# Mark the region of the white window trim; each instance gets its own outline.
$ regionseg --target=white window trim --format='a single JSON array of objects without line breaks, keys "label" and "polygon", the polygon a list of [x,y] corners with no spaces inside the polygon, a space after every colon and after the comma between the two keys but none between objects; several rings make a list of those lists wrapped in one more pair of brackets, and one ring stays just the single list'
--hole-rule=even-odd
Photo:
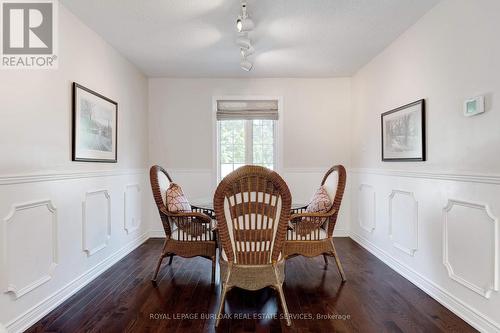
[{"label": "white window trim", "polygon": [[278,111],[279,117],[275,124],[274,133],[275,143],[274,160],[274,167],[276,172],[281,173],[283,166],[282,162],[283,148],[283,126],[282,126],[284,117],[283,106],[283,98],[280,96],[274,96],[252,95],[248,96],[230,95],[225,96],[213,96],[212,105],[213,153],[213,185],[215,189],[220,181],[220,156],[219,128],[217,125],[217,120],[216,116],[217,110],[217,100],[276,100],[278,101]]}]

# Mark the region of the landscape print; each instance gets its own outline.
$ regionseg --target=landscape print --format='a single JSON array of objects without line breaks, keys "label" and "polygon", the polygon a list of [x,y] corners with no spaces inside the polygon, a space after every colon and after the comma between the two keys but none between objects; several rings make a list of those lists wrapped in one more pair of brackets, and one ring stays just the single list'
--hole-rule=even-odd
[{"label": "landscape print", "polygon": [[425,160],[424,123],[424,105],[422,100],[383,114],[382,117],[382,158],[384,161],[395,160]]},{"label": "landscape print", "polygon": [[74,83],[73,88],[73,161],[116,162],[117,114],[117,103],[89,89]]},{"label": "landscape print", "polygon": [[114,116],[114,110],[106,108],[83,97],[80,101],[80,139],[79,141],[80,149],[92,150],[108,152],[112,152],[113,136],[113,129],[112,124]]}]

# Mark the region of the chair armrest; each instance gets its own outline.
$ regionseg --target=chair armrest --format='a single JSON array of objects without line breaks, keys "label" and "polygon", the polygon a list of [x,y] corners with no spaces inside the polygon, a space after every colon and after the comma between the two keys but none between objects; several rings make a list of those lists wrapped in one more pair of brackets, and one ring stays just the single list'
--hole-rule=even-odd
[{"label": "chair armrest", "polygon": [[193,218],[192,222],[205,223],[211,223],[212,219],[207,215],[202,213],[196,212],[175,212],[177,213],[168,212],[165,208],[161,208],[161,212],[166,215],[170,217],[180,217]]},{"label": "chair armrest", "polygon": [[334,215],[336,211],[335,209],[331,209],[329,212],[325,213],[303,213],[293,214],[290,216],[290,220],[292,220],[301,219],[305,217],[316,218],[328,218]]},{"label": "chair armrest", "polygon": [[301,207],[298,207],[291,209],[292,216],[294,214],[299,214],[304,210],[306,209],[308,205],[305,205]]}]

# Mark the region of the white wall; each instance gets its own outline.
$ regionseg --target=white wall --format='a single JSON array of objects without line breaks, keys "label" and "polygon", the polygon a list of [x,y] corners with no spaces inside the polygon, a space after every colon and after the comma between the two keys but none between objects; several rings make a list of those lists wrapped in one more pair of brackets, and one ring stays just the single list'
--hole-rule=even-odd
[{"label": "white wall", "polygon": [[[213,98],[223,96],[269,96],[282,98],[281,149],[281,164],[279,172],[285,177],[291,189],[295,202],[307,202],[318,186],[326,170],[334,164],[343,164],[348,167],[350,159],[349,137],[350,133],[350,97],[351,91],[349,78],[323,79],[184,79],[157,78],[149,80],[150,164],[159,164],[170,170],[175,180],[183,186],[188,196],[195,199],[201,197],[211,198],[215,187],[214,139]],[[346,195],[337,227],[337,235],[346,234],[349,210],[349,195]],[[159,217],[156,229],[160,228]]]},{"label": "white wall", "polygon": [[[147,118],[148,100],[148,79],[98,36],[60,5],[59,16],[59,70],[6,70],[0,72],[0,227],[1,246],[0,277],[0,322],[11,331],[21,331],[144,240],[148,229],[147,221],[142,212],[143,194],[148,201],[150,192],[145,170],[147,164],[148,126]],[[71,85],[73,80],[118,102],[118,164],[71,162]]]},{"label": "white wall", "polygon": [[[498,38],[500,2],[493,0],[447,0],[440,3],[353,77],[352,162],[353,171],[351,175],[352,207],[351,236],[426,291],[483,331],[500,332],[499,256],[500,176],[499,132],[500,114],[499,101],[500,83],[500,42]],[[428,161],[419,163],[395,163],[381,162],[380,149],[380,113],[425,97],[427,108],[427,123]],[[485,94],[487,113],[470,119],[463,116],[462,101],[480,94]]]},{"label": "white wall", "polygon": [[[500,4],[494,0],[444,0],[351,79],[149,79],[145,77],[63,7],[60,8],[60,68],[55,71],[0,71],[0,154],[0,199],[1,235],[0,321],[12,331],[21,331],[146,239],[150,227],[161,236],[159,220],[152,204],[148,180],[144,169],[151,164],[159,164],[169,169],[191,198],[211,196],[215,185],[214,174],[212,96],[243,95],[281,96],[283,101],[282,152],[281,172],[289,184],[295,201],[306,201],[316,188],[325,170],[334,163],[342,163],[349,168],[348,187],[336,235],[347,234],[452,310],[483,331],[500,332],[499,258],[500,173],[498,96],[500,89],[500,43],[495,33],[500,30],[498,15]],[[119,127],[118,164],[71,163],[71,84],[74,80],[119,102]],[[428,161],[423,163],[381,163],[380,158],[380,113],[421,98],[427,101]],[[486,94],[487,113],[477,118],[462,117],[462,100],[478,94]],[[147,223],[149,212],[154,213],[151,226]]]}]

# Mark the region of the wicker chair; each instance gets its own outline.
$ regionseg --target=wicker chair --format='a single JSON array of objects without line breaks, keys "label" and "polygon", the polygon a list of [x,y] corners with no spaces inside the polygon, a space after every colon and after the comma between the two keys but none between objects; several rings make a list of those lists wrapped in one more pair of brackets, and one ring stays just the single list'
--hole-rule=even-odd
[{"label": "wicker chair", "polygon": [[170,256],[169,265],[172,263],[173,256],[176,255],[187,258],[199,256],[212,260],[212,285],[214,282],[215,276],[216,254],[216,240],[214,232],[213,220],[207,215],[199,211],[194,206],[192,212],[183,212],[173,213],[168,211],[166,204],[166,191],[172,181],[171,176],[161,167],[156,165],[150,168],[150,180],[153,194],[160,216],[166,237],[163,248],[152,279],[153,283],[155,283],[162,261],[166,256]]},{"label": "wicker chair", "polygon": [[291,207],[291,194],[284,180],[275,172],[259,166],[245,166],[236,170],[222,180],[215,193],[214,200],[214,206],[218,224],[219,239],[222,245],[219,258],[222,286],[220,301],[215,326],[218,326],[223,309],[227,292],[234,287],[250,290],[257,290],[267,287],[272,287],[278,292],[285,317],[287,325],[291,325],[288,311],[282,287],[284,279],[284,260],[281,254]]},{"label": "wicker chair", "polygon": [[324,186],[333,202],[331,209],[325,213],[306,213],[306,207],[295,209],[292,213],[283,252],[287,259],[298,255],[302,255],[308,257],[313,257],[323,255],[325,263],[328,266],[328,261],[327,256],[335,257],[335,261],[343,282],[346,281],[345,273],[335,248],[333,240],[333,233],[345,188],[346,180],[346,169],[341,165],[337,165],[329,169],[323,178],[321,185]]}]

